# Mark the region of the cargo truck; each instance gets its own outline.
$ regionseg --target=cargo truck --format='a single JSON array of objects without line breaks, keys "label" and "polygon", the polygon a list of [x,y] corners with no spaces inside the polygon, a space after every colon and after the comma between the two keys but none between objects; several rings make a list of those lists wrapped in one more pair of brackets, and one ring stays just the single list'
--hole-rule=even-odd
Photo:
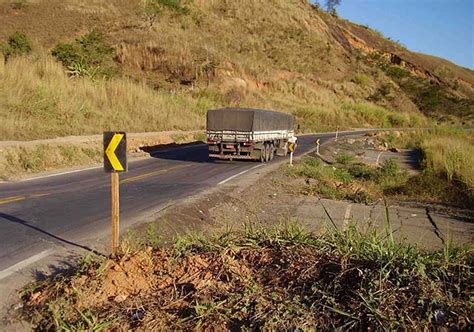
[{"label": "cargo truck", "polygon": [[238,159],[258,160],[262,162],[266,162],[272,160],[275,155],[287,156],[288,150],[288,146],[289,142],[295,142],[294,129],[294,116],[289,114],[259,109],[238,108],[210,109],[207,114],[207,140],[210,158],[227,159],[231,160]]}]

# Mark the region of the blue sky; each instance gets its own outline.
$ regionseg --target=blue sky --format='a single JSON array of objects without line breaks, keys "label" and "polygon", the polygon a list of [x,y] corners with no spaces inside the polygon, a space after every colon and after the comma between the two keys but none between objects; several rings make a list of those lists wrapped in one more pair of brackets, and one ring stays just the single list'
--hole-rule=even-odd
[{"label": "blue sky", "polygon": [[[474,69],[474,0],[341,0],[341,4],[337,9],[338,15],[358,24],[366,24],[375,29],[381,31],[384,35],[400,42],[410,50],[442,57],[462,66]],[[319,3],[324,4],[326,0],[319,0]]]}]

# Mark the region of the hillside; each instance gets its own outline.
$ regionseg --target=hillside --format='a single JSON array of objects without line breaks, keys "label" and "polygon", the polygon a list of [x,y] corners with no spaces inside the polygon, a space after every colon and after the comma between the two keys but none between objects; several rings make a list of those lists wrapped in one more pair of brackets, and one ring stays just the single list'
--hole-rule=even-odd
[{"label": "hillside", "polygon": [[330,15],[302,0],[241,0],[227,1],[185,0],[104,1],[15,0],[1,2],[0,7],[0,39],[6,42],[16,32],[23,32],[32,42],[32,51],[26,56],[9,55],[3,46],[5,61],[0,61],[0,140],[24,140],[69,135],[94,134],[106,129],[120,129],[130,131],[186,130],[203,128],[205,111],[210,107],[231,106],[262,107],[296,114],[300,131],[371,126],[424,126],[431,118],[439,121],[472,124],[474,111],[474,72],[438,58],[411,52],[373,30]]}]

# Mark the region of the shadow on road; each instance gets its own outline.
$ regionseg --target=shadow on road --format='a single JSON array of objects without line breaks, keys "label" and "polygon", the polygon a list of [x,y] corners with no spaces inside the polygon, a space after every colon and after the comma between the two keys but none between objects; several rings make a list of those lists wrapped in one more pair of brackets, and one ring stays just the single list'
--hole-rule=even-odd
[{"label": "shadow on road", "polygon": [[34,226],[30,224],[26,221],[22,219],[3,213],[0,213],[0,218],[4,219],[10,222],[22,225],[43,234],[55,239],[63,243],[83,249],[100,256],[107,257],[106,255],[86,246],[70,241],[55,235],[38,227]]},{"label": "shadow on road", "polygon": [[200,142],[191,142],[193,143],[179,144],[174,143],[168,144],[162,144],[153,146],[143,147],[142,146],[141,150],[149,154],[151,157],[161,159],[174,160],[192,162],[207,163],[212,162],[208,155],[207,145]]}]

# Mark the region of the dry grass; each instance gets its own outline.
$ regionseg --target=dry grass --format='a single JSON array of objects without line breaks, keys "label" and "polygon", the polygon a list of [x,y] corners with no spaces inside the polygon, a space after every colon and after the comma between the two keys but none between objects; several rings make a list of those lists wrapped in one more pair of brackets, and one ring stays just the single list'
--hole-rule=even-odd
[{"label": "dry grass", "polygon": [[155,91],[143,83],[138,83],[122,78],[107,80],[92,81],[86,78],[69,78],[60,65],[47,56],[13,58],[1,68],[0,84],[5,88],[0,91],[0,140],[25,140],[63,136],[96,134],[106,130],[124,130],[130,132],[140,132],[181,129],[179,130],[203,129],[206,109],[227,105],[262,107],[293,113],[297,116],[301,131],[309,131],[331,129],[337,125],[341,127],[388,126],[406,126],[415,125],[424,121],[420,115],[414,114],[401,115],[367,103],[353,103],[350,98],[341,96],[328,90],[333,87],[342,91],[348,87],[329,85],[328,89],[323,89],[291,79],[283,80],[274,91],[231,88],[237,99],[231,99],[228,92],[216,90],[211,87],[173,93],[162,90]]},{"label": "dry grass", "polygon": [[431,137],[425,140],[421,143],[421,147],[424,152],[427,165],[435,171],[446,174],[449,181],[456,179],[465,183],[469,187],[472,196],[474,193],[474,138],[471,134],[471,138],[451,136]]},{"label": "dry grass", "polygon": [[[384,141],[391,147],[399,148],[420,149],[423,154],[423,165],[426,171],[417,181],[419,185],[415,186],[414,182],[411,183],[412,187],[425,187],[426,193],[438,191],[441,197],[448,193],[448,187],[457,187],[459,192],[465,192],[465,195],[470,196],[471,202],[474,198],[474,170],[472,166],[474,163],[474,136],[472,132],[463,130],[456,127],[438,126],[431,130],[398,132],[398,136],[389,132],[382,136]],[[419,190],[412,191],[418,196]],[[458,203],[462,203],[458,196]]]},{"label": "dry grass", "polygon": [[181,94],[151,90],[147,85],[124,79],[101,80],[96,82],[83,78],[69,78],[62,67],[48,56],[34,58],[20,57],[7,62],[2,71],[0,84],[3,88],[0,92],[0,140],[19,140],[47,138],[70,135],[83,135],[100,133],[105,130],[124,130],[130,132],[141,132],[180,129],[184,130],[204,128],[203,115],[207,108],[216,106],[213,100],[206,96],[198,96],[194,98]]},{"label": "dry grass", "polygon": [[23,175],[56,169],[77,166],[82,166],[96,164],[102,161],[103,157],[103,146],[98,142],[92,142],[87,144],[37,144],[29,146],[4,148],[0,157],[0,179],[5,180],[16,179]]},{"label": "dry grass", "polygon": [[[15,180],[24,176],[30,175],[35,173],[76,166],[84,166],[101,163],[103,158],[102,135],[94,135],[92,136],[73,136],[51,139],[23,142],[0,142],[0,180]],[[205,141],[206,137],[203,131],[169,131],[171,132],[139,133],[134,133],[128,134],[127,141],[128,152],[130,153],[129,158],[138,157],[143,157],[148,153],[142,148],[149,147],[166,146],[176,144],[184,144],[199,141]]]}]

